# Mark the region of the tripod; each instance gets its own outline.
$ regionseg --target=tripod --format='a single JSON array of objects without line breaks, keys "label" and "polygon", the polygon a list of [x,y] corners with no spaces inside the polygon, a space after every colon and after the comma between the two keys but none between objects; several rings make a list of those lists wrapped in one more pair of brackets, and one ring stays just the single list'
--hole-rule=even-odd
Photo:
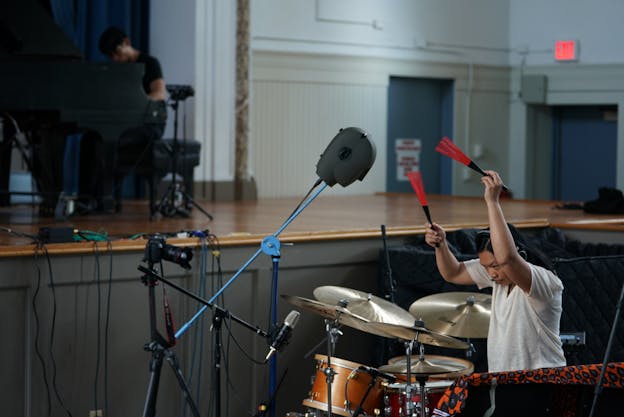
[{"label": "tripod", "polygon": [[169,349],[172,345],[163,338],[156,329],[154,288],[156,284],[158,275],[153,270],[153,262],[148,260],[149,268],[140,269],[146,273],[142,278],[143,283],[148,286],[150,331],[151,341],[144,346],[144,350],[152,352],[152,357],[150,363],[150,378],[142,417],[154,417],[156,412],[156,404],[163,359],[166,359],[172,368],[185,398],[189,406],[194,417],[200,417],[199,411],[191,396],[188,386],[183,376],[175,353]]},{"label": "tripod", "polygon": [[174,111],[174,131],[172,151],[172,176],[171,183],[163,196],[156,205],[156,211],[158,211],[163,215],[169,217],[174,217],[178,216],[186,218],[190,216],[190,205],[194,206],[211,220],[213,220],[213,216],[205,210],[197,203],[193,199],[186,191],[182,185],[178,180],[177,166],[180,149],[178,138],[178,114],[179,102],[192,95],[192,89],[187,85],[182,94],[179,90],[173,90],[168,88],[171,94],[171,106]]}]

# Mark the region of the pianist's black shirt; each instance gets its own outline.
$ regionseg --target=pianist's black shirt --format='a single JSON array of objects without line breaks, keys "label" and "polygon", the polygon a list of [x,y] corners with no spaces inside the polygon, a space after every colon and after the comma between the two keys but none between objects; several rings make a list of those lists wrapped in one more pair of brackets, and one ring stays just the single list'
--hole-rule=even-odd
[{"label": "pianist's black shirt", "polygon": [[161,66],[158,60],[154,57],[147,54],[141,52],[137,58],[137,62],[145,64],[145,72],[142,81],[143,88],[146,94],[150,94],[150,86],[151,82],[158,79],[163,77]]}]

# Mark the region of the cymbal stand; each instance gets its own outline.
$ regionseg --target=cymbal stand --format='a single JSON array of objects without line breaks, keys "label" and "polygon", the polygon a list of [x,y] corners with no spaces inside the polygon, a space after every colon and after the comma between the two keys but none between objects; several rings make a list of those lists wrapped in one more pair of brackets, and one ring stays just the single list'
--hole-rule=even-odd
[{"label": "cymbal stand", "polygon": [[[411,356],[413,344],[418,338],[418,334],[417,337],[412,341],[405,342],[406,350],[407,380],[405,388],[406,404],[406,416],[411,417],[413,414],[414,405],[412,399],[412,385],[411,362]],[[419,383],[420,388],[419,397],[420,410],[419,417],[426,417],[426,402],[425,383],[429,376],[422,374],[417,374],[416,379]],[[424,344],[419,342],[419,361],[425,361]]]},{"label": "cymbal stand", "polygon": [[331,396],[332,392],[332,384],[335,372],[331,366],[331,360],[338,338],[343,333],[337,328],[338,317],[334,320],[325,319],[327,338],[327,366],[323,372],[325,374],[327,387],[327,417],[332,417],[332,400]]}]

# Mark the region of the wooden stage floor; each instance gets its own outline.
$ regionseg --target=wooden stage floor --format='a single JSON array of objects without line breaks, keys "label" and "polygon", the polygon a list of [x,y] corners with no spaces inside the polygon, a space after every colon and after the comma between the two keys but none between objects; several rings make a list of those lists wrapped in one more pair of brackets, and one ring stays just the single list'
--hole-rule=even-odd
[{"label": "wooden stage floor", "polygon": [[[258,243],[266,236],[276,233],[300,202],[302,198],[281,198],[253,201],[229,202],[199,201],[200,206],[215,217],[212,221],[194,207],[189,218],[160,217],[150,221],[146,201],[126,201],[122,212],[115,214],[75,215],[63,221],[56,221],[52,218],[38,216],[36,209],[30,206],[0,207],[0,256],[26,255],[32,253],[32,240],[16,234],[37,235],[41,227],[66,227],[104,233],[111,239],[116,250],[133,250],[144,246],[144,241],[128,239],[142,234],[167,233],[197,230],[206,230],[215,235],[223,246]],[[417,199],[413,194],[382,194],[355,196],[318,196],[281,232],[280,237],[295,241],[306,241],[379,237],[381,225],[385,225],[388,236],[406,236],[424,232],[425,217]],[[624,231],[624,216],[610,215],[589,215],[580,210],[566,210],[555,208],[557,201],[503,200],[503,206],[508,221],[519,227],[552,227],[613,231]],[[431,196],[427,198],[433,220],[450,230],[468,227],[482,227],[487,221],[485,206],[482,197]],[[63,245],[48,245],[60,247],[59,251],[91,250],[89,243]]]}]

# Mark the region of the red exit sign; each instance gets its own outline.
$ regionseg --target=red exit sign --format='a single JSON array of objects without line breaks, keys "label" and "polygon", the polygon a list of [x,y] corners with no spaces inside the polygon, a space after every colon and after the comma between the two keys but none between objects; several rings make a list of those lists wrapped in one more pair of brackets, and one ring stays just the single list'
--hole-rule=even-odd
[{"label": "red exit sign", "polygon": [[574,40],[556,40],[555,43],[555,60],[558,61],[568,62],[571,61],[577,61],[578,59],[579,48],[578,41]]}]

